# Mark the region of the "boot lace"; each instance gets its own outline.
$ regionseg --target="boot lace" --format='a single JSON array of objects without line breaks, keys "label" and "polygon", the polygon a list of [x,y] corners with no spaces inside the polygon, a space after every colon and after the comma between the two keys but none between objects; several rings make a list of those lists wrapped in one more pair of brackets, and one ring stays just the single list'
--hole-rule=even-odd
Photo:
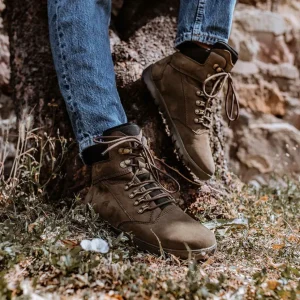
[{"label": "boot lace", "polygon": [[[227,89],[225,99],[225,110],[229,123],[238,119],[240,110],[239,103],[233,82],[233,78],[232,78],[231,74],[226,72],[217,65],[213,68],[216,69],[217,73],[209,76],[203,83],[203,94],[209,101],[216,98],[227,82]],[[211,87],[210,91],[207,91],[207,87],[208,83],[212,83],[212,87]]]},{"label": "boot lace", "polygon": [[[119,147],[118,152],[123,155],[127,155],[129,157],[121,162],[120,166],[123,168],[131,167],[134,174],[130,181],[125,186],[125,190],[132,190],[128,197],[135,200],[134,205],[137,206],[143,204],[137,212],[141,214],[148,210],[152,210],[170,203],[175,203],[175,199],[170,194],[176,193],[180,191],[180,186],[176,179],[159,168],[155,164],[155,159],[147,146],[146,140],[144,137],[140,140],[137,136],[126,136],[122,137],[118,136],[100,136],[95,139],[95,142],[107,146],[106,150],[101,153],[104,155],[113,149]],[[176,191],[171,191],[162,186],[160,179],[161,174],[167,177],[173,181],[177,187]],[[154,202],[154,205],[150,206],[150,202]],[[123,149],[120,146],[126,143]]]}]

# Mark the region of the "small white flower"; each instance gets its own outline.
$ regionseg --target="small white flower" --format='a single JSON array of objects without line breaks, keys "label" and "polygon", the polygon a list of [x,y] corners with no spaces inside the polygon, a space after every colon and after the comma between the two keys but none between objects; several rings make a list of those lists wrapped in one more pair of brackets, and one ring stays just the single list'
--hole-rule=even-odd
[{"label": "small white flower", "polygon": [[82,240],[80,244],[80,245],[83,249],[87,251],[91,251],[91,241],[89,240]]},{"label": "small white flower", "polygon": [[109,247],[108,243],[105,240],[98,238],[91,240],[82,240],[80,244],[83,249],[87,251],[92,251],[105,254],[106,253],[109,251]]}]

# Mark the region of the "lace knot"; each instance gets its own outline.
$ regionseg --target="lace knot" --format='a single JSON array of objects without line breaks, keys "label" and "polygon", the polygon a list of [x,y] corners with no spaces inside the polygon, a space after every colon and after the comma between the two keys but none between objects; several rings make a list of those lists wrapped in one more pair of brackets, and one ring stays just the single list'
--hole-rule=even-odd
[{"label": "lace knot", "polygon": [[[216,98],[227,82],[227,88],[225,100],[225,107],[226,115],[229,121],[229,123],[238,119],[240,110],[239,103],[233,82],[233,79],[230,73],[224,72],[220,72],[209,76],[203,83],[203,92],[205,96],[209,99]],[[207,84],[213,82],[212,86],[211,91],[207,92]]]}]

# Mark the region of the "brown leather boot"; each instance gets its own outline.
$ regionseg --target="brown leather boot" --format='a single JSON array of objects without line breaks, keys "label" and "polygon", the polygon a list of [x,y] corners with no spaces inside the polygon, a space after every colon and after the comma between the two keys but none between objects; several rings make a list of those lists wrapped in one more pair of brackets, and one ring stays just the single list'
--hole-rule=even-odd
[{"label": "brown leather boot", "polygon": [[209,51],[208,57],[203,64],[201,64],[179,52],[177,52],[148,67],[143,74],[143,79],[156,103],[167,126],[167,133],[169,132],[175,145],[175,150],[189,170],[201,180],[206,180],[211,178],[215,171],[215,167],[210,146],[209,130],[212,116],[211,103],[222,88],[228,79],[228,92],[226,98],[226,109],[227,115],[230,120],[234,120],[238,114],[238,103],[235,95],[231,77],[229,73],[237,59],[237,53],[230,47],[223,43],[218,43],[214,48]]},{"label": "brown leather boot", "polygon": [[175,200],[170,194],[160,183],[158,177],[159,170],[155,165],[153,157],[146,145],[140,129],[137,125],[127,124],[109,130],[100,138],[99,143],[106,147],[104,160],[94,164],[92,168],[92,185],[85,201],[91,204],[102,219],[107,221],[116,231],[121,232],[132,233],[135,244],[142,249],[154,253],[160,253],[160,245],[164,251],[182,258],[188,258],[190,254],[197,259],[202,259],[216,250],[216,240],[212,232],[186,214],[175,204]]}]

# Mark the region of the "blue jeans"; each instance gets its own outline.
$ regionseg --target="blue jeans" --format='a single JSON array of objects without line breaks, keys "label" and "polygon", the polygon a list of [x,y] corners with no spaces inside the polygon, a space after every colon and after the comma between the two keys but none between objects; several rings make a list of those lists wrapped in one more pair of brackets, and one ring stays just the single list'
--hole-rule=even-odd
[{"label": "blue jeans", "polygon": [[[48,14],[51,46],[61,92],[63,96],[81,152],[88,147],[94,145],[94,138],[102,134],[104,130],[128,122],[117,91],[113,64],[111,56],[108,28],[110,22],[111,0],[48,0]],[[218,41],[227,42],[231,27],[233,13],[236,0],[181,0],[178,22],[178,30],[175,45],[188,41],[198,41],[208,44],[213,44]]]}]

